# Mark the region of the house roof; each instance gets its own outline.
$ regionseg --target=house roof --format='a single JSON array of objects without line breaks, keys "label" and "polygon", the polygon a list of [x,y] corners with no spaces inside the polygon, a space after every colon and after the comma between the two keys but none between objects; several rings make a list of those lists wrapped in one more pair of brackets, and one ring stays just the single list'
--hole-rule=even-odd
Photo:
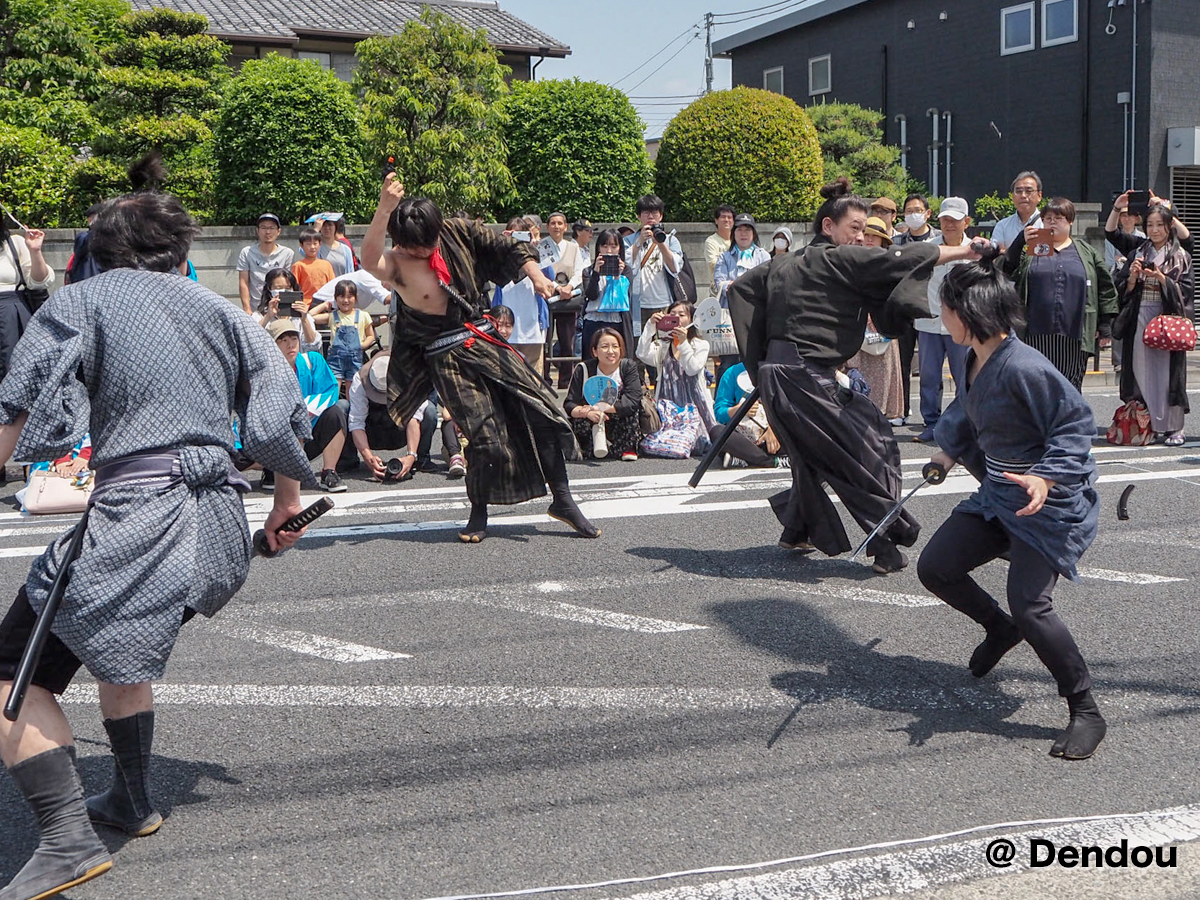
[{"label": "house roof", "polygon": [[424,0],[418,3],[402,0],[259,0],[131,0],[135,9],[169,8],[182,12],[203,14],[209,20],[209,33],[227,40],[293,44],[303,37],[362,39],[375,35],[398,33],[407,22],[418,18],[423,6],[429,5],[465,26],[486,31],[489,41],[497,50],[560,58],[566,57],[571,51],[569,47],[500,8],[497,0]]},{"label": "house roof", "polygon": [[712,50],[714,56],[729,58],[733,51],[752,43],[833,14],[868,1],[869,0],[813,0],[813,2],[783,16],[766,22],[725,38],[713,41]]}]

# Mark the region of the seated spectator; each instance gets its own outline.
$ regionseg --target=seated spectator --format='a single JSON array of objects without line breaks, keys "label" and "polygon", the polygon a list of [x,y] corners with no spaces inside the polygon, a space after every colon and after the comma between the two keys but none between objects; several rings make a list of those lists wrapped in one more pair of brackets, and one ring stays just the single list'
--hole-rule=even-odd
[{"label": "seated spectator", "polygon": [[[711,270],[715,273],[718,261],[724,253],[728,251],[732,242],[735,216],[734,207],[727,205],[720,205],[714,210],[713,217],[716,231],[706,238],[704,246],[705,258]],[[714,297],[720,293],[719,288],[714,279],[713,290]]]},{"label": "seated spectator", "polygon": [[[296,326],[288,319],[277,319],[267,330],[296,373],[311,421],[312,437],[304,443],[304,451],[309,460],[322,456],[322,468],[319,480],[322,489],[329,493],[344,492],[347,488],[336,472],[336,466],[346,442],[348,423],[346,408],[338,403],[338,389],[336,380],[324,358],[317,352],[300,353],[300,334]],[[274,473],[264,468],[261,489],[269,491],[274,489]]]},{"label": "seated spectator", "polygon": [[282,318],[289,318],[300,332],[300,352],[305,353],[314,351],[320,352],[322,348],[322,339],[315,326],[313,317],[308,309],[308,301],[302,300],[285,307],[284,316],[279,313],[280,294],[284,291],[300,291],[296,278],[286,269],[278,268],[269,271],[266,276],[262,293],[257,309],[253,314],[255,321],[267,328],[274,322]]},{"label": "seated spectator", "polygon": [[[41,512],[52,514],[66,512],[53,508],[41,510],[32,498],[26,506],[27,494],[33,474],[37,472],[48,472],[66,479],[80,479],[74,483],[82,488],[87,484],[90,474],[85,475],[89,470],[92,451],[90,434],[86,434],[82,440],[68,453],[52,462],[39,462],[29,466],[26,488],[16,493],[15,498],[22,506],[24,512],[35,514]],[[81,504],[86,502],[86,493],[80,496]]]},{"label": "seated spectator", "polygon": [[[592,339],[599,329],[607,326],[621,333],[624,346],[628,349],[633,347],[633,330],[629,297],[630,285],[626,274],[626,264],[622,256],[621,237],[618,231],[609,229],[601,232],[596,241],[595,257],[592,265],[584,274],[584,296],[585,304],[582,328],[582,343],[585,359],[592,345]],[[605,261],[617,258],[619,274],[614,276],[603,276],[600,271]]]},{"label": "seated spectator", "polygon": [[[387,407],[387,374],[391,351],[385,351],[375,355],[353,375],[350,383],[348,425],[350,437],[359,456],[375,477],[383,481],[403,481],[413,476],[417,460],[423,455],[427,457],[438,420],[437,405],[427,399],[401,429],[391,417]],[[396,450],[401,448],[406,451],[400,456],[402,470],[393,476],[388,475],[387,464],[376,454],[376,450]]]},{"label": "seated spectator", "polygon": [[449,411],[443,407],[441,411],[442,424],[441,430],[443,449],[449,466],[447,475],[450,480],[464,477],[466,473],[466,464],[461,437],[461,431],[453,421]]},{"label": "seated spectator", "polygon": [[[509,307],[514,314],[514,329],[509,341],[538,373],[542,373],[546,333],[550,323],[549,307],[544,299],[534,291],[528,278],[522,277],[518,283],[509,282],[493,291],[493,306],[502,305]],[[537,225],[527,217],[513,217],[506,226],[505,234],[523,236],[528,233],[532,242],[540,241],[540,231]]]},{"label": "seated spectator", "polygon": [[258,217],[256,228],[258,244],[245,246],[239,253],[237,265],[239,284],[239,294],[244,311],[250,315],[253,300],[262,294],[266,273],[277,268],[291,269],[294,259],[294,252],[289,248],[282,247],[277,243],[281,230],[281,223],[278,217],[270,213],[264,213]]},{"label": "seated spectator", "polygon": [[292,267],[292,271],[295,276],[306,301],[311,302],[316,291],[335,278],[334,270],[329,262],[318,257],[321,244],[320,234],[312,229],[305,229],[300,236],[300,243],[305,255],[303,259],[297,260]]},{"label": "seated spectator", "polygon": [[[681,407],[692,405],[698,411],[706,435],[717,424],[713,407],[713,401],[706,384],[705,371],[709,353],[709,343],[702,339],[692,322],[694,307],[688,302],[677,302],[667,309],[654,312],[640,338],[637,355],[642,362],[659,370],[659,375],[655,390],[655,400],[666,399]],[[665,333],[660,330],[660,322],[665,315],[678,316],[678,324]]]},{"label": "seated spectator", "polygon": [[344,280],[337,283],[334,296],[336,307],[333,311],[316,316],[319,323],[328,325],[331,338],[327,354],[327,360],[339,383],[339,389],[350,381],[362,366],[365,349],[375,341],[375,333],[370,316],[358,308],[358,295],[357,286],[353,281]]},{"label": "seated spectator", "polygon": [[[788,468],[788,457],[780,455],[781,445],[767,422],[761,403],[756,401],[739,423],[724,445],[723,467],[727,469],[745,466],[760,468]],[[714,408],[717,424],[709,432],[710,440],[716,441],[730,420],[746,400],[752,388],[744,363],[739,362],[726,369],[718,385]]]},{"label": "seated spectator", "polygon": [[794,240],[793,234],[790,229],[785,226],[779,226],[774,231],[772,237],[772,247],[769,254],[773,258],[778,255],[787,253],[791,251]]},{"label": "seated spectator", "polygon": [[[640,438],[639,415],[641,410],[642,388],[637,362],[627,358],[623,336],[614,328],[603,326],[594,332],[589,347],[590,358],[575,366],[563,404],[585,458],[594,458],[592,426],[601,424],[605,427],[609,458],[619,457],[624,461],[635,461]],[[618,395],[614,404],[588,404],[582,392],[586,379],[598,375],[605,375],[617,383]]]},{"label": "seated spectator", "polygon": [[494,326],[499,336],[506,341],[510,340],[514,329],[515,319],[512,309],[502,304],[491,308],[488,314],[494,321]]}]

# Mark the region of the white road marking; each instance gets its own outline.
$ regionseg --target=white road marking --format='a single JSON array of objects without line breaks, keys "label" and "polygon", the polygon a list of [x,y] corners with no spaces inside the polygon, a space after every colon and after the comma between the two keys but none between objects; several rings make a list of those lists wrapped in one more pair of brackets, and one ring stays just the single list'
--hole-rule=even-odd
[{"label": "white road marking", "polygon": [[797,593],[810,594],[854,601],[914,608],[941,605],[942,601],[931,595],[915,595],[857,587],[850,585],[835,587],[822,584],[801,584],[772,582],[773,589]]},{"label": "white road marking", "polygon": [[233,637],[323,659],[340,663],[351,663],[403,659],[410,659],[410,655],[367,646],[294,630],[280,629],[253,624],[213,622],[213,626],[216,630]]},{"label": "white road marking", "polygon": [[1186,578],[1164,576],[1142,573],[1118,571],[1100,568],[1084,567],[1078,567],[1078,573],[1081,577],[1121,583],[1136,584],[1159,584],[1185,582]]}]

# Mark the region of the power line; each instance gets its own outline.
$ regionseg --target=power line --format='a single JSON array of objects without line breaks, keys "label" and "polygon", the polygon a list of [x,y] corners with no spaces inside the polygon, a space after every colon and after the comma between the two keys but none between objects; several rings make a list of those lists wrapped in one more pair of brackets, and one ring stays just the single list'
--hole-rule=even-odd
[{"label": "power line", "polygon": [[696,40],[700,38],[700,32],[697,31],[690,40],[686,42],[670,57],[636,84],[630,90],[635,90],[656,74],[685,50]]},{"label": "power line", "polygon": [[698,26],[699,22],[691,24],[682,32],[637,67],[625,75],[615,81],[611,82],[610,86],[616,87],[621,82],[629,78],[654,60],[669,49],[678,41]]},{"label": "power line", "polygon": [[[746,15],[739,18],[730,18],[714,22],[718,25],[731,25],[744,23],[763,18],[775,17],[788,12],[796,11],[816,1],[814,0],[785,0],[779,7],[751,15]],[[725,14],[733,16],[738,14]]]},{"label": "power line", "polygon": [[722,12],[712,13],[715,18],[726,18],[739,16],[769,10],[795,2],[795,0],[776,0],[776,2],[757,7],[730,12]]}]

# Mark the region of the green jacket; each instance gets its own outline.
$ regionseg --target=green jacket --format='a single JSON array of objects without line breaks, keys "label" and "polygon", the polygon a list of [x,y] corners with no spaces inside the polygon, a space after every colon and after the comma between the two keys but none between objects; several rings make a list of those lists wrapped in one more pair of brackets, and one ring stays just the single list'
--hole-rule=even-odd
[{"label": "green jacket", "polygon": [[[1074,239],[1073,243],[1080,255],[1087,278],[1087,297],[1082,332],[1078,337],[1082,351],[1091,354],[1094,350],[1096,333],[1102,322],[1106,329],[1118,310],[1117,292],[1111,274],[1105,264],[1103,254],[1086,241]],[[1031,258],[1025,251],[1023,234],[1008,249],[1005,254],[997,259],[998,265],[1012,278],[1024,304],[1028,308],[1028,274]]]}]

